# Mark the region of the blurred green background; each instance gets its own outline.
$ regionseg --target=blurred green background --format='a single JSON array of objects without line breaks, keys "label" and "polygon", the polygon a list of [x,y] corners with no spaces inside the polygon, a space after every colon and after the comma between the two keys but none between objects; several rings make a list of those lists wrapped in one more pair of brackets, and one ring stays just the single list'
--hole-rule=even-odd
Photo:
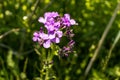
[{"label": "blurred green background", "polygon": [[[59,60],[57,56],[54,56],[54,62],[53,67],[52,67],[56,76],[56,80],[83,80],[84,73],[87,66],[90,60],[94,54],[94,52],[103,33],[119,1],[120,0],[0,0],[0,80],[39,80],[40,74],[40,68],[41,68],[40,64],[41,60],[38,56],[38,55],[34,49],[35,44],[32,40],[33,33],[34,31],[39,30],[40,26],[44,26],[38,22],[38,18],[44,14],[46,12],[52,11],[56,11],[62,15],[62,14],[69,13],[71,16],[71,18],[75,19],[78,24],[77,26],[73,26],[74,32],[75,34],[74,39],[76,43],[74,48],[75,52],[74,54],[69,54],[71,55],[67,58],[65,57],[60,59]],[[112,53],[109,61],[107,66],[104,71],[102,69],[107,57],[111,47],[115,41],[115,39],[119,31],[120,27],[120,10],[117,12],[117,16],[107,36],[98,56],[90,71],[86,80],[120,80],[120,41],[117,41],[117,43],[112,51]],[[66,43],[68,41],[64,40],[63,40],[60,45],[62,45]],[[41,49],[40,45],[37,49]]]}]

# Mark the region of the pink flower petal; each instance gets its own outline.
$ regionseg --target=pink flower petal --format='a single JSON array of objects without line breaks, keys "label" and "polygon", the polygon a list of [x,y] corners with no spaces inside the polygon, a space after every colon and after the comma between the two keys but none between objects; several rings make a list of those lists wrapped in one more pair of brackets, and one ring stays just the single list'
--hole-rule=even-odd
[{"label": "pink flower petal", "polygon": [[68,14],[64,14],[65,18],[68,18],[66,19],[70,20],[70,15]]},{"label": "pink flower petal", "polygon": [[62,31],[57,31],[57,34],[59,38],[62,37],[63,33]]},{"label": "pink flower petal", "polygon": [[51,43],[49,39],[48,41],[44,42],[43,45],[44,48],[49,48]]},{"label": "pink flower petal", "polygon": [[71,25],[77,24],[76,23],[74,19],[73,19],[70,20]]},{"label": "pink flower petal", "polygon": [[41,23],[45,23],[47,21],[42,17],[41,17],[37,20]]},{"label": "pink flower petal", "polygon": [[36,39],[38,38],[34,37],[31,39],[36,42],[38,40]]}]

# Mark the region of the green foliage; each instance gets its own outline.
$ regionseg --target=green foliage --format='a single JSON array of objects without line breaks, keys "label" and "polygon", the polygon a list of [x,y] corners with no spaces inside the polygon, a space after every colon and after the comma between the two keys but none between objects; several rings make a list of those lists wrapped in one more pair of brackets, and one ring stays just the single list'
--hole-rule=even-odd
[{"label": "green foliage", "polygon": [[[49,69],[50,74],[48,74],[49,78],[52,78],[56,80],[83,80],[84,78],[84,73],[87,66],[90,60],[94,54],[93,54],[97,46],[102,34],[112,15],[114,10],[117,5],[119,0],[0,0],[0,80],[43,80],[40,78],[44,78],[46,74],[45,73],[45,69]],[[39,30],[40,26],[44,26],[40,24],[39,25],[38,19],[41,15],[42,17],[44,13],[49,11],[56,11],[63,15],[64,13],[68,13],[77,21],[78,25],[71,27],[74,29],[74,33],[75,33],[74,39],[76,43],[74,48],[75,52],[71,54],[67,57],[60,58],[56,56],[57,55],[54,49],[55,49],[59,48],[57,47],[52,46],[52,49],[48,49],[46,50],[33,42],[32,40],[33,32],[37,30]],[[116,45],[115,43],[114,45],[115,40],[116,36],[120,28],[120,9],[117,14],[117,16],[108,34],[100,52],[86,80],[119,80],[120,78],[120,52],[119,45],[120,43],[118,39]],[[52,69],[46,68],[43,69],[44,60],[46,59],[46,53],[47,53],[52,57],[54,62],[53,65],[52,65],[48,67],[52,67]],[[106,59],[113,44],[114,44],[111,54],[109,61],[107,63],[107,67],[103,70],[104,65],[106,61]],[[67,39],[62,39],[61,43],[57,46],[62,46],[67,43]],[[49,56],[48,61],[48,63],[51,59]],[[51,55],[55,54],[55,56]],[[40,56],[43,55],[45,56]],[[47,79],[50,80],[52,79]]]}]

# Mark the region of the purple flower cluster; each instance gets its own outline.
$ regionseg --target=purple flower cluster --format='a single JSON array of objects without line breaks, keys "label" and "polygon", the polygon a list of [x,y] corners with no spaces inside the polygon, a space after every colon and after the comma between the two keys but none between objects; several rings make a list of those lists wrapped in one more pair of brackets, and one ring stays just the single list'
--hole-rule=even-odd
[{"label": "purple flower cluster", "polygon": [[[44,24],[44,26],[46,29],[46,34],[44,31],[42,27],[41,27],[39,31],[34,32],[33,37],[33,41],[36,42],[38,42],[41,46],[42,44],[44,48],[49,48],[52,43],[60,43],[60,41],[61,37],[65,34],[63,33],[66,33],[67,37],[71,37],[73,34],[71,30],[70,31],[70,26],[72,25],[76,25],[76,23],[74,19],[70,19],[70,15],[68,14],[64,14],[64,16],[62,17],[56,12],[46,12],[44,15],[44,17],[40,17],[38,20],[39,22]],[[61,30],[66,29],[66,31],[64,32]]]}]

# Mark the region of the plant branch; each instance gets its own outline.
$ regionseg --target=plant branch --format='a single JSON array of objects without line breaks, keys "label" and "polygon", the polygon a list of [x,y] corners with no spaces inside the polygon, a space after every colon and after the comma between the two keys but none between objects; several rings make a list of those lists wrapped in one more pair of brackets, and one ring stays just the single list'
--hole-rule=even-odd
[{"label": "plant branch", "polygon": [[119,41],[120,37],[120,29],[111,47],[109,51],[108,55],[106,59],[102,70],[105,70],[109,61],[110,58],[113,50],[118,41]]},{"label": "plant branch", "polygon": [[1,35],[0,34],[0,39],[1,39],[9,34],[13,32],[17,32],[21,29],[16,28],[18,29],[12,29]]},{"label": "plant branch", "polygon": [[96,59],[96,58],[99,53],[105,39],[112,25],[113,21],[114,21],[117,14],[118,9],[119,11],[120,5],[120,1],[115,9],[113,14],[107,26],[106,27],[106,28],[103,33],[101,39],[100,39],[97,47],[92,58],[91,59],[85,71],[85,74],[84,74],[86,78],[93,64]]}]

